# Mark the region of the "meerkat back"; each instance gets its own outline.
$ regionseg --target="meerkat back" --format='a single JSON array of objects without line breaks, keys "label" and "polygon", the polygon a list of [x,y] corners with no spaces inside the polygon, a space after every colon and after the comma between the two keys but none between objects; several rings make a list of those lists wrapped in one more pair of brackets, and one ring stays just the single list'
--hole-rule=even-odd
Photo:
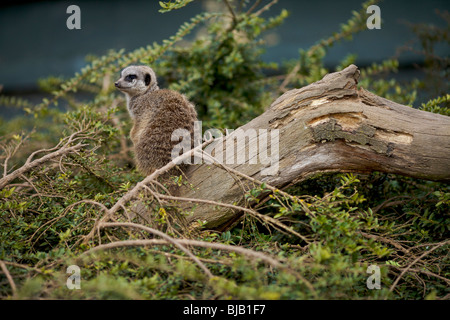
[{"label": "meerkat back", "polygon": [[130,134],[134,147],[137,167],[142,173],[147,175],[171,161],[171,151],[178,141],[171,141],[172,133],[177,129],[184,129],[189,131],[192,139],[194,123],[197,119],[197,115],[193,104],[188,101],[185,96],[175,91],[164,89],[160,90],[157,83],[155,74],[152,69],[146,66],[131,66],[124,69],[121,73],[121,77],[115,84],[118,89],[125,93],[127,100],[127,108],[133,121],[133,127]]}]

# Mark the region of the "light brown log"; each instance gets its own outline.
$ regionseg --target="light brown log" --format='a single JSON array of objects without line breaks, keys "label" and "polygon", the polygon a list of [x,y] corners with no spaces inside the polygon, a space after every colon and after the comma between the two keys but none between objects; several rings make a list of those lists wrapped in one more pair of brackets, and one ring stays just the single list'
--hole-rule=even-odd
[{"label": "light brown log", "polygon": [[[299,182],[315,174],[327,172],[367,172],[379,171],[430,180],[450,181],[450,117],[422,111],[390,101],[356,86],[360,73],[354,64],[341,71],[326,75],[323,79],[300,89],[295,89],[287,92],[274,101],[268,110],[242,127],[244,131],[250,129],[279,129],[279,170],[275,175],[261,176],[261,170],[268,166],[261,163],[228,165],[232,168],[280,189]],[[178,195],[187,198],[206,199],[231,204],[244,204],[244,190],[254,186],[248,180],[241,179],[214,165],[202,164],[192,166],[188,172],[190,187],[181,188]],[[228,208],[221,208],[209,206],[198,206],[187,220],[194,224],[197,220],[206,221],[209,228],[225,228],[240,214]],[[248,143],[237,153],[244,152],[248,155]],[[249,144],[257,144],[258,139],[252,138]],[[227,141],[233,135],[224,137],[224,149]]]}]

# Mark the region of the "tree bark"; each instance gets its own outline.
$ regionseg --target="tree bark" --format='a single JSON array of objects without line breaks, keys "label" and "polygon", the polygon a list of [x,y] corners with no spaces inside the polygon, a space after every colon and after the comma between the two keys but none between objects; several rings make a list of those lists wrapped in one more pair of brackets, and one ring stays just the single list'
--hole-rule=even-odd
[{"label": "tree bark", "polygon": [[[319,81],[302,88],[289,91],[275,100],[266,112],[240,128],[246,132],[254,128],[258,134],[250,137],[248,143],[238,144],[236,154],[247,154],[247,161],[243,164],[236,164],[226,146],[228,141],[235,145],[232,134],[214,143],[223,142],[223,148],[218,147],[213,155],[217,155],[219,149],[223,150],[226,165],[246,175],[269,184],[280,189],[299,182],[315,174],[327,172],[360,172],[365,173],[376,171],[399,174],[412,177],[430,180],[450,181],[450,117],[417,110],[383,98],[357,87],[360,72],[354,64],[341,71],[329,74]],[[178,196],[186,198],[206,199],[229,204],[244,204],[244,191],[253,187],[254,183],[230,173],[220,167],[204,163],[191,166],[187,173],[189,185],[178,189]],[[279,129],[279,162],[274,174],[264,176],[262,170],[276,166],[259,161],[255,164],[249,164],[248,157],[249,148],[260,145],[261,129],[265,129],[272,133]],[[203,205],[199,205],[188,218],[188,222],[195,225],[196,221],[206,221],[206,227],[222,229],[230,225],[240,214],[233,209]],[[256,156],[251,157],[252,161],[263,159],[262,148],[258,148]],[[275,147],[268,138],[269,155]]]}]

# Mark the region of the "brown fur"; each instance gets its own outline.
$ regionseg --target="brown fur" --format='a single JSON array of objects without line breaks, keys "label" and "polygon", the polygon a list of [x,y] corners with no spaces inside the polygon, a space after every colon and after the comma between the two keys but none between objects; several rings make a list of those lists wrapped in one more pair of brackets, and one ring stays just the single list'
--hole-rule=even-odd
[{"label": "brown fur", "polygon": [[[162,167],[171,161],[171,154],[173,147],[180,142],[178,141],[171,142],[171,137],[174,130],[179,129],[187,129],[193,136],[194,123],[197,119],[197,114],[193,105],[187,100],[185,96],[175,91],[164,89],[160,90],[156,82],[156,78],[151,68],[144,66],[130,66],[122,71],[122,78],[116,82],[116,87],[126,93],[128,97],[128,107],[133,123],[133,127],[130,133],[134,148],[137,167],[143,174],[148,175],[157,169]],[[134,82],[125,79],[128,74],[138,75]],[[144,85],[145,76],[151,74],[151,83]]]},{"label": "brown fur", "polygon": [[147,175],[171,161],[171,152],[177,141],[171,142],[172,132],[179,128],[187,129],[192,135],[194,123],[197,119],[196,112],[192,104],[188,102],[184,96],[174,91],[164,89],[151,92],[144,95],[131,98],[129,103],[146,107],[141,114],[137,114],[134,121],[134,125],[131,131],[131,139],[134,145],[137,165],[138,169],[143,173]]}]

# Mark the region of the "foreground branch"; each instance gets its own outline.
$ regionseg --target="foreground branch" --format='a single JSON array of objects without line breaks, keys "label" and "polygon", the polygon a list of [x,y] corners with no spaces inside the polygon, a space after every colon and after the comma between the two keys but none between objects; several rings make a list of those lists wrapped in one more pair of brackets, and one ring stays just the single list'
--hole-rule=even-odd
[{"label": "foreground branch", "polygon": [[178,239],[175,239],[162,232],[158,230],[141,225],[133,223],[101,223],[98,228],[113,227],[128,227],[140,229],[156,235],[173,244],[188,255],[195,263],[197,263],[209,278],[213,277],[212,273],[209,270],[201,261],[181,244]]},{"label": "foreground branch", "polygon": [[[273,267],[285,270],[289,272],[305,283],[306,286],[315,294],[315,290],[311,283],[298,273],[294,271],[270,256],[266,254],[241,247],[237,246],[227,245],[219,243],[208,242],[186,239],[175,239],[178,243],[184,246],[192,246],[215,249],[218,250],[235,252],[250,258],[260,260]],[[136,246],[144,246],[167,245],[171,241],[155,239],[151,240],[130,240],[120,241],[99,245],[83,253],[80,258],[90,255],[98,251],[114,248]]]},{"label": "foreground branch", "polygon": [[181,163],[185,159],[190,157],[198,150],[202,149],[207,145],[213,141],[211,140],[205,142],[201,145],[179,156],[161,168],[156,170],[151,174],[141,181],[137,183],[135,187],[129,191],[122,197],[108,210],[103,204],[101,208],[105,210],[105,215],[97,221],[92,229],[89,233],[84,239],[83,242],[86,243],[91,240],[97,229],[100,224],[106,222],[116,213],[122,208],[131,200],[137,197],[142,190],[149,184],[155,183],[157,178],[167,172],[168,172],[178,164],[176,163]]}]

